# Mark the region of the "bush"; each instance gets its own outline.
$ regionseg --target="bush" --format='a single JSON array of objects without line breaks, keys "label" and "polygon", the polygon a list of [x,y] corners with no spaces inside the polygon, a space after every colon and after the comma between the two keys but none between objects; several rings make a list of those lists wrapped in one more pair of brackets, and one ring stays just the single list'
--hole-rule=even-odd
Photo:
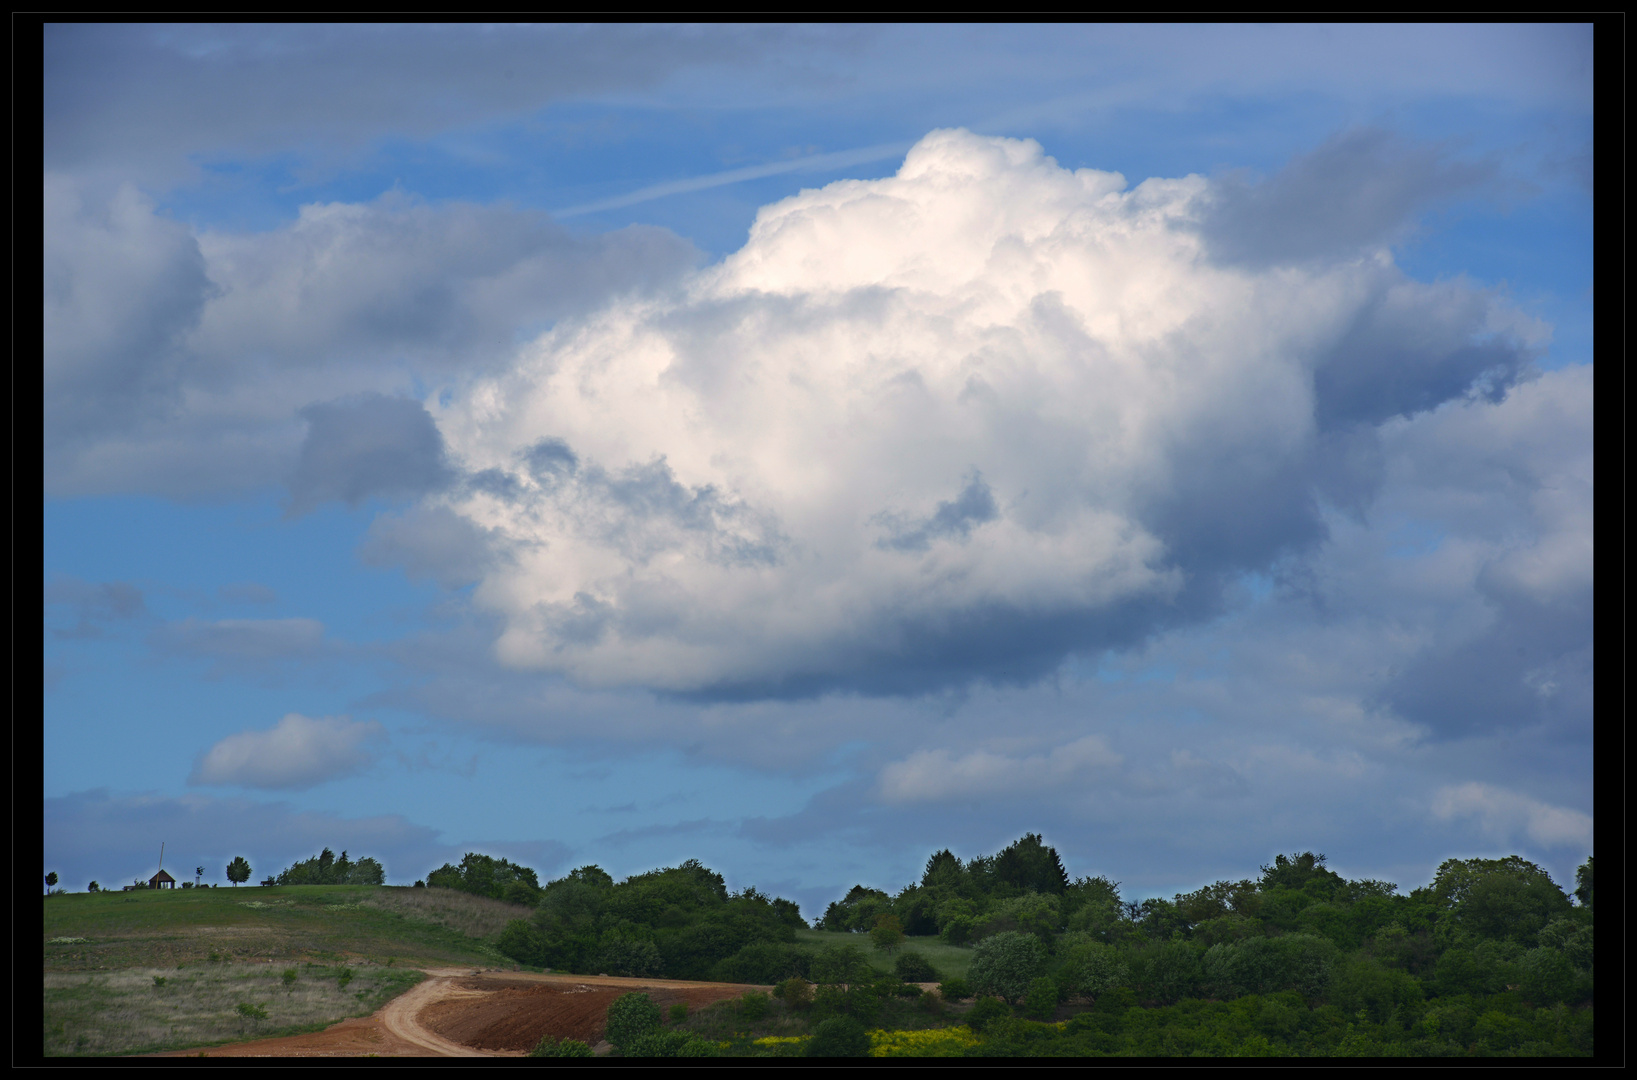
[{"label": "bush", "polygon": [[547,943],[543,935],[533,922],[519,919],[511,921],[499,936],[496,947],[501,954],[514,961],[532,966],[547,966]]},{"label": "bush", "polygon": [[966,979],[959,977],[952,977],[942,981],[939,986],[939,995],[946,1001],[954,1002],[972,997],[974,991]]},{"label": "bush", "polygon": [[771,985],[793,977],[805,977],[811,972],[812,953],[795,945],[770,941],[759,941],[744,946],[734,954],[718,962],[713,971],[713,976],[720,981]]},{"label": "bush", "polygon": [[809,1008],[813,1005],[814,996],[812,984],[801,978],[791,978],[779,983],[775,989],[775,995],[781,998],[789,1009],[800,1010]]},{"label": "bush", "polygon": [[769,1012],[770,1002],[768,995],[758,992],[752,991],[746,993],[739,999],[737,1011],[740,1017],[746,1021],[753,1024],[765,1018]]},{"label": "bush", "polygon": [[1030,1018],[1041,1021],[1049,1020],[1059,1003],[1059,996],[1056,984],[1048,977],[1038,977],[1031,982],[1022,1004],[1022,1012]]},{"label": "bush", "polygon": [[638,992],[623,994],[611,1004],[607,1014],[605,1038],[623,1053],[626,1047],[642,1036],[660,1030],[662,1021],[660,1009],[647,994]]},{"label": "bush", "polygon": [[970,982],[981,992],[994,994],[1015,1005],[1024,995],[1047,958],[1043,947],[1036,935],[1015,931],[1004,931],[987,938],[976,945],[969,969]]},{"label": "bush", "polygon": [[1094,1011],[1098,1013],[1117,1015],[1122,1014],[1127,1010],[1138,1006],[1138,1000],[1134,991],[1127,987],[1119,987],[1098,995],[1094,1004]]},{"label": "bush", "polygon": [[870,1049],[870,1040],[863,1024],[849,1017],[837,1016],[822,1022],[816,1027],[804,1050],[804,1056],[829,1058],[840,1057],[868,1057]]},{"label": "bush", "polygon": [[871,970],[861,951],[852,945],[831,945],[823,948],[813,957],[810,968],[812,981],[822,984],[854,983],[869,977]]},{"label": "bush", "polygon": [[897,916],[889,912],[884,912],[875,917],[873,926],[869,933],[872,942],[877,949],[891,953],[901,946],[906,936],[901,923]]},{"label": "bush", "polygon": [[965,1015],[963,1019],[971,1030],[980,1031],[988,1024],[996,1019],[1009,1018],[1012,1010],[999,1000],[993,997],[986,997],[979,1000]]},{"label": "bush", "polygon": [[566,1038],[560,1040],[548,1035],[543,1038],[530,1053],[530,1057],[572,1057],[585,1058],[594,1056],[594,1050],[584,1042]]},{"label": "bush", "polygon": [[815,994],[815,1009],[820,1019],[839,1015],[849,1017],[868,1027],[874,1025],[879,1018],[883,1004],[882,997],[873,986],[865,984],[851,984],[845,989],[835,985],[822,985]]},{"label": "bush", "polygon": [[1060,944],[1057,972],[1063,991],[1070,996],[1082,995],[1094,998],[1123,983],[1129,975],[1127,967],[1115,949],[1084,934],[1075,934],[1064,938]]},{"label": "bush", "polygon": [[591,965],[598,973],[627,977],[639,977],[657,975],[662,969],[662,958],[659,950],[653,942],[614,937],[605,940]]},{"label": "bush", "polygon": [[895,973],[899,979],[905,982],[922,983],[939,981],[940,976],[921,953],[910,951],[897,956],[894,967]]},{"label": "bush", "polygon": [[718,1050],[716,1044],[690,1032],[671,1030],[658,1030],[641,1035],[621,1049],[621,1056],[644,1058],[716,1057]]}]

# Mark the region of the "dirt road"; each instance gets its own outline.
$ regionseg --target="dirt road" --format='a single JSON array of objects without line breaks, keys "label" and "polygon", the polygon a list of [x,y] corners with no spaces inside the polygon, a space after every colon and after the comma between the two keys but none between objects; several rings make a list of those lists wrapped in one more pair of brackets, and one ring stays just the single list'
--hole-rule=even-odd
[{"label": "dirt road", "polygon": [[546,1035],[599,1044],[608,1006],[622,993],[646,991],[663,1010],[680,1001],[694,1008],[768,987],[733,984],[455,969],[427,969],[427,979],[367,1018],[349,1019],[319,1032],[154,1055],[165,1057],[227,1056],[244,1057],[524,1057]]}]

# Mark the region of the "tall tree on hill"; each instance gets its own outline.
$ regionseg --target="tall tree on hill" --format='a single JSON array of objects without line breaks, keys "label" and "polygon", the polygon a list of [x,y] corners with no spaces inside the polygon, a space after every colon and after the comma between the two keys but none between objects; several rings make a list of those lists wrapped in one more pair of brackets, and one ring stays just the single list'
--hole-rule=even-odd
[{"label": "tall tree on hill", "polygon": [[234,858],[228,865],[225,871],[226,875],[235,887],[240,883],[248,880],[252,872],[250,864],[241,856]]},{"label": "tall tree on hill", "polygon": [[46,894],[49,895],[51,890],[57,883],[59,879],[57,873],[53,872],[48,872],[45,876],[46,890]]},{"label": "tall tree on hill", "polygon": [[1061,894],[1067,892],[1069,880],[1059,855],[1053,847],[1044,845],[1040,835],[1030,833],[1012,844],[995,857],[992,873],[997,882],[1019,890]]}]

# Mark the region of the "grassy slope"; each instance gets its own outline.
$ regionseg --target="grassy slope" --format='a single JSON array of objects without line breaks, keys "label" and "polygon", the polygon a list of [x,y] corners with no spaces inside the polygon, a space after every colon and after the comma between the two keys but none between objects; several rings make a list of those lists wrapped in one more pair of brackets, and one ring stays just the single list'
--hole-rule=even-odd
[{"label": "grassy slope", "polygon": [[[45,970],[60,972],[146,967],[162,968],[208,960],[213,952],[222,958],[329,962],[396,959],[400,965],[509,965],[484,939],[527,910],[443,890],[413,890],[432,903],[410,905],[422,898],[402,896],[412,890],[371,886],[289,886],[228,889],[154,890],[54,896],[44,901]],[[84,938],[86,943],[52,943],[53,938]]]},{"label": "grassy slope", "polygon": [[[290,886],[68,894],[44,899],[45,1052],[49,1054],[130,1054],[315,1030],[351,1016],[366,1015],[420,980],[417,966],[511,966],[490,944],[507,920],[527,913],[527,909],[449,891],[365,886]],[[240,1001],[265,1010],[267,1019],[246,1019],[236,1011]],[[280,976],[287,967],[298,970],[297,982],[287,987]]]},{"label": "grassy slope", "polygon": [[[972,955],[970,948],[946,944],[936,936],[909,937],[900,951],[917,952],[924,956],[943,977],[966,976]],[[873,967],[880,971],[891,972],[897,955],[874,949],[867,934],[810,930],[797,930],[797,943],[814,948],[835,944],[846,944],[858,948]]]}]

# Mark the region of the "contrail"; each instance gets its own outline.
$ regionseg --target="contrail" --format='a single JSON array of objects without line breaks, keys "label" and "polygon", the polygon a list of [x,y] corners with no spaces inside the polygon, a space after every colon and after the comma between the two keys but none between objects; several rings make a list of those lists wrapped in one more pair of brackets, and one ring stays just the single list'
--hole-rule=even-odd
[{"label": "contrail", "polygon": [[705,189],[788,172],[822,170],[884,159],[905,154],[912,144],[903,142],[818,155],[733,170],[649,186],[622,196],[552,212],[554,217],[561,218],[617,208],[681,193]]}]

